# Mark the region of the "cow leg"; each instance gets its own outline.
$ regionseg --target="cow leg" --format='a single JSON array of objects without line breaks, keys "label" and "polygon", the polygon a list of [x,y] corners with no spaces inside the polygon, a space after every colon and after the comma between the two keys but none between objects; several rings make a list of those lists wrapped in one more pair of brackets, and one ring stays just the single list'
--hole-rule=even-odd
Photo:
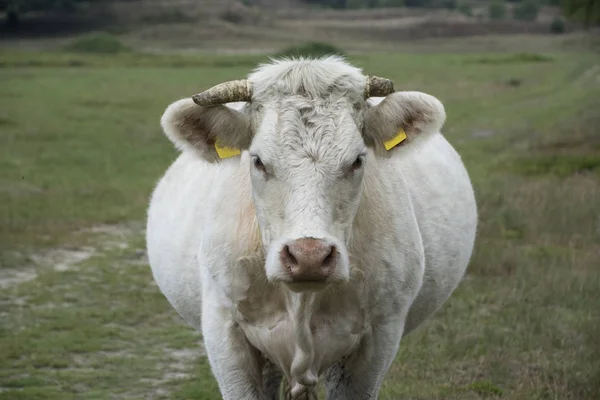
[{"label": "cow leg", "polygon": [[404,322],[397,320],[373,328],[371,334],[365,336],[356,352],[329,368],[326,375],[326,391],[328,400],[359,400],[377,399],[378,394],[383,378],[394,359],[399,347],[400,340],[402,336]]},{"label": "cow leg", "polygon": [[263,400],[262,371],[264,361],[263,361],[260,354],[247,340],[239,325],[233,322],[225,310],[211,309],[206,305],[212,303],[205,300],[202,315],[202,328],[205,346],[209,362],[213,373],[218,383],[223,400],[237,400],[241,399],[254,400]]},{"label": "cow leg", "polygon": [[282,380],[283,375],[276,365],[269,361],[265,359],[265,363],[262,372],[263,385],[264,397],[267,400],[279,400],[280,396],[280,388]]}]

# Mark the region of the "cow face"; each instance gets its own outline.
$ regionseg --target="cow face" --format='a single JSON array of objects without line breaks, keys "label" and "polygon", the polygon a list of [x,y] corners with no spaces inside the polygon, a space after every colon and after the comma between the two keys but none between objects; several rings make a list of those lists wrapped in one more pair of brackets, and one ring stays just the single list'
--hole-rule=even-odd
[{"label": "cow face", "polygon": [[292,287],[305,287],[325,282],[346,281],[349,277],[348,254],[346,244],[360,198],[362,181],[367,157],[367,149],[361,134],[361,126],[358,116],[362,114],[348,99],[341,97],[332,101],[311,100],[295,96],[290,96],[264,106],[258,118],[255,137],[249,149],[251,160],[250,167],[254,201],[264,243],[268,245],[266,268],[268,278],[292,283]]},{"label": "cow face", "polygon": [[[393,153],[383,144],[403,133],[401,147],[408,147],[415,141],[439,131],[445,119],[444,109],[440,102],[431,96],[416,92],[398,92],[389,94],[380,102],[371,103],[365,99],[365,86],[369,83],[359,70],[336,58],[318,60],[281,61],[259,68],[244,83],[253,87],[251,98],[239,111],[222,105],[203,106],[186,99],[172,104],[163,115],[162,124],[166,133],[179,147],[190,149],[209,162],[220,159],[216,148],[227,147],[248,151],[254,204],[266,253],[266,273],[269,280],[286,282],[292,290],[319,289],[330,283],[343,283],[349,279],[350,271],[347,244],[361,197],[365,170],[376,157],[388,157]],[[227,87],[228,92],[244,91],[238,84],[235,88]]]}]

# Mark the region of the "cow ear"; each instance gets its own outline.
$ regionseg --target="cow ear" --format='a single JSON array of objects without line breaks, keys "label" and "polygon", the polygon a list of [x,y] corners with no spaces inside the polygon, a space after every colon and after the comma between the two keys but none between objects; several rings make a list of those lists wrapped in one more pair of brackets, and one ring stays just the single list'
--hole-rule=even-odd
[{"label": "cow ear", "polygon": [[440,131],[446,119],[444,107],[438,99],[430,95],[419,92],[395,92],[384,98],[372,98],[367,101],[371,106],[365,114],[363,137],[367,145],[374,148],[379,155],[388,155],[393,153],[396,149],[410,146],[415,142],[422,140]]},{"label": "cow ear", "polygon": [[222,105],[203,107],[194,103],[192,99],[182,99],[171,104],[164,113],[161,119],[161,125],[167,137],[182,151],[193,151],[205,160],[212,162],[225,158],[233,157],[239,155],[241,151],[249,147],[252,139],[250,119],[247,115],[230,107]]}]

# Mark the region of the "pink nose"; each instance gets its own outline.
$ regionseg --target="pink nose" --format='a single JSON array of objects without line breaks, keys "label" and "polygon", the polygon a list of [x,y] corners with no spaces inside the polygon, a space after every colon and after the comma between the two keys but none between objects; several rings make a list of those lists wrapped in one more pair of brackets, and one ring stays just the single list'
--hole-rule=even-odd
[{"label": "pink nose", "polygon": [[280,253],[280,259],[284,268],[287,271],[293,282],[320,281],[324,281],[335,272],[337,257],[337,252],[334,246],[329,245],[323,240],[311,238],[302,238],[294,241],[284,246]]}]

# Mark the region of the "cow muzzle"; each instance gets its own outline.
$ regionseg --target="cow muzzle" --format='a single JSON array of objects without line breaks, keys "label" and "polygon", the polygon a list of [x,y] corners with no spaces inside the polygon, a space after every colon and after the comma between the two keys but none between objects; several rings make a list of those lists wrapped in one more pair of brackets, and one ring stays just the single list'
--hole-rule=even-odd
[{"label": "cow muzzle", "polygon": [[338,256],[337,249],[323,240],[312,238],[301,238],[284,245],[280,253],[280,261],[292,283],[306,283],[311,282],[320,283],[324,282],[335,273]]},{"label": "cow muzzle", "polygon": [[347,250],[343,243],[333,238],[320,238],[309,236],[292,238],[288,237],[276,241],[269,246],[265,263],[266,276],[269,281],[283,283],[291,290],[295,292],[313,291],[319,291],[332,284],[343,284],[348,282],[350,278],[349,258]]}]

